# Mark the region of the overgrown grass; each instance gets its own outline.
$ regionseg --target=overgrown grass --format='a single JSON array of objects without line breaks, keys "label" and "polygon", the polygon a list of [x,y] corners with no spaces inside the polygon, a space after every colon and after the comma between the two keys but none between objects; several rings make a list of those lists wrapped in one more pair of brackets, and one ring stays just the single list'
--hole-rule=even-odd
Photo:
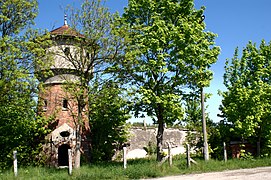
[{"label": "overgrown grass", "polygon": [[158,166],[158,165],[154,158],[130,160],[127,165],[127,169],[123,169],[123,164],[120,162],[114,162],[102,163],[87,165],[83,165],[79,170],[73,170],[72,176],[68,175],[68,169],[60,169],[40,167],[22,167],[18,169],[18,176],[19,177],[15,178],[12,170],[0,171],[0,179],[6,180],[15,179],[26,180],[37,179],[41,180],[54,179],[60,180],[71,179],[116,179],[120,180],[125,179],[135,179],[152,178],[164,176],[183,174],[198,173],[228,170],[246,168],[251,168],[265,166],[271,166],[271,158],[264,158],[245,160],[228,160],[226,163],[222,161],[212,160],[206,162],[200,159],[195,159],[198,163],[197,165],[193,165],[189,168],[186,167],[186,160],[184,156],[178,156],[173,159],[173,166],[169,167],[168,163],[166,161],[162,166]]}]

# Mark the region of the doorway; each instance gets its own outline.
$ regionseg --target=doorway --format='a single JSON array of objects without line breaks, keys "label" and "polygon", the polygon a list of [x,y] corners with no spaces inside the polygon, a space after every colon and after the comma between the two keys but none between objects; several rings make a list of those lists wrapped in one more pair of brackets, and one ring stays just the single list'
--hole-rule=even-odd
[{"label": "doorway", "polygon": [[58,149],[58,165],[61,166],[68,166],[69,164],[68,149],[70,149],[70,146],[66,144],[61,145]]}]

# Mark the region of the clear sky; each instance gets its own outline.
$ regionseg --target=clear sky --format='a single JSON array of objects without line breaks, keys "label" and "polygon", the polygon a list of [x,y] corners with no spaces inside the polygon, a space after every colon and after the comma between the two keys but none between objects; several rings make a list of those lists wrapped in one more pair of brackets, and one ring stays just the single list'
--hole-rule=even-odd
[{"label": "clear sky", "polygon": [[[207,26],[207,30],[219,34],[215,42],[221,49],[221,53],[217,62],[211,68],[214,72],[214,77],[209,88],[206,88],[206,92],[214,94],[207,102],[208,107],[207,112],[209,112],[210,118],[217,123],[220,119],[216,116],[219,112],[218,108],[221,103],[221,97],[219,97],[217,93],[218,89],[225,90],[223,83],[223,77],[225,60],[232,57],[235,49],[238,46],[241,51],[250,40],[258,45],[263,38],[268,43],[271,39],[271,0],[195,0],[195,6],[198,10],[201,6],[206,6],[205,15],[205,22]],[[70,4],[79,7],[81,0],[38,0],[39,4],[39,14],[35,21],[37,28],[52,30],[63,25],[64,10],[67,4]],[[107,0],[106,6],[113,12],[117,11],[121,14],[123,12],[123,8],[127,6],[129,0]]]}]

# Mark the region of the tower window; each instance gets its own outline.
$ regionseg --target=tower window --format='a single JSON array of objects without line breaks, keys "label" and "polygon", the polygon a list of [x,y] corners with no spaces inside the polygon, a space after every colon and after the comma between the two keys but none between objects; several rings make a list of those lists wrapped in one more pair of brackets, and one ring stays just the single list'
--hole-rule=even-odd
[{"label": "tower window", "polygon": [[42,107],[43,111],[46,111],[47,109],[47,100],[43,100],[43,104]]},{"label": "tower window", "polygon": [[67,131],[64,131],[60,132],[60,135],[63,137],[68,137],[70,134],[71,133]]},{"label": "tower window", "polygon": [[63,107],[62,105],[64,111],[65,110],[68,108],[68,100],[67,99],[63,99]]},{"label": "tower window", "polygon": [[65,47],[64,52],[64,53],[67,57],[70,53],[70,47]]}]

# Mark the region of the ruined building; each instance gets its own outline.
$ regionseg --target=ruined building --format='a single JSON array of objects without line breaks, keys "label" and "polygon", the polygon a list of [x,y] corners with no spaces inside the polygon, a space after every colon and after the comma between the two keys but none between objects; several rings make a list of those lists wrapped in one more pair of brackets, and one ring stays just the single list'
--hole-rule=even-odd
[{"label": "ruined building", "polygon": [[[48,59],[48,66],[41,68],[38,70],[40,74],[46,74],[41,72],[50,72],[45,75],[41,75],[39,79],[41,83],[39,91],[39,114],[50,119],[50,124],[45,128],[50,128],[52,131],[46,138],[44,146],[44,151],[47,163],[52,166],[59,167],[68,166],[68,149],[71,149],[73,162],[74,167],[80,165],[80,156],[83,157],[88,158],[89,154],[89,144],[88,137],[90,130],[87,116],[87,112],[84,108],[80,114],[80,118],[81,122],[79,122],[79,112],[78,99],[68,88],[68,84],[74,83],[74,84],[78,83],[79,78],[78,74],[78,70],[70,59],[66,58],[69,56],[74,56],[75,49],[79,47],[74,46],[74,42],[81,38],[85,37],[69,27],[65,17],[64,25],[51,31],[50,35],[53,45],[47,49],[47,52],[51,54],[50,63]],[[87,104],[83,107],[87,109]]]}]

